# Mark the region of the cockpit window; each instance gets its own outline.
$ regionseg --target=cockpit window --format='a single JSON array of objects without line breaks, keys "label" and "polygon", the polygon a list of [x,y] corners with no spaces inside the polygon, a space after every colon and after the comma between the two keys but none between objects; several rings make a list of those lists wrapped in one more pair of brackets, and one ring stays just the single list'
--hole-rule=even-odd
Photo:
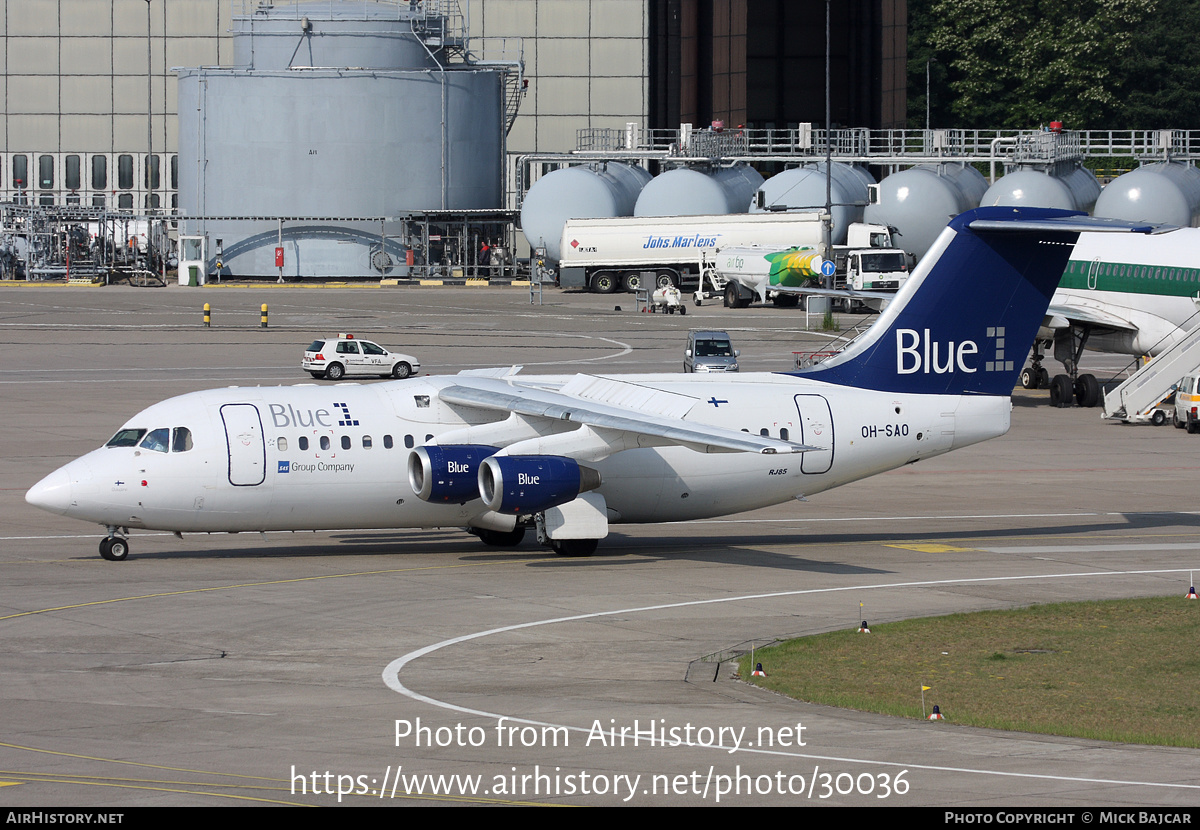
[{"label": "cockpit window", "polygon": [[184,427],[177,427],[173,429],[171,452],[185,452],[191,450],[193,446],[192,435],[189,429]]},{"label": "cockpit window", "polygon": [[168,451],[169,428],[161,428],[151,431],[141,443],[140,447],[150,450],[164,453]]},{"label": "cockpit window", "polygon": [[106,447],[127,447],[136,446],[146,433],[145,429],[122,429],[107,442]]}]

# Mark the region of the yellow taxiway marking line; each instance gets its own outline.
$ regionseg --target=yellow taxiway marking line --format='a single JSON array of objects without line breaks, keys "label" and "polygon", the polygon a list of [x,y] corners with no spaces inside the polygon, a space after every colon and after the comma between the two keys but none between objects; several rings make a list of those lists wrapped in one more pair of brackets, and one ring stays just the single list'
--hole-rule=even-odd
[{"label": "yellow taxiway marking line", "polygon": [[978,550],[978,548],[967,548],[943,544],[929,543],[914,543],[910,544],[885,544],[884,546],[895,548],[906,549],[920,552],[929,553],[964,552]]}]

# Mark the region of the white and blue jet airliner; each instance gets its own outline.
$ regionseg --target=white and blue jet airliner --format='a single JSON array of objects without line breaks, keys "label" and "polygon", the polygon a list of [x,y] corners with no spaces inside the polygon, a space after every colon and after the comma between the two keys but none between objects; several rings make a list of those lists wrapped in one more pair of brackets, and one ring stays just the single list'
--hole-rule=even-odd
[{"label": "white and blue jet airliner", "polygon": [[842,353],[809,370],[777,373],[526,376],[509,369],[352,386],[226,388],[183,395],[150,407],[131,418],[106,445],[52,472],[28,491],[26,500],[41,509],[105,526],[99,553],[111,561],[128,557],[130,528],[186,533],[336,529],[462,527],[490,545],[516,545],[532,527],[540,542],[565,555],[590,555],[613,524],[681,521],[732,514],[800,498],[1007,433],[1010,423],[1011,391],[1077,238],[1082,230],[1154,230],[1060,211],[995,206],[970,212],[953,220],[875,325]]}]

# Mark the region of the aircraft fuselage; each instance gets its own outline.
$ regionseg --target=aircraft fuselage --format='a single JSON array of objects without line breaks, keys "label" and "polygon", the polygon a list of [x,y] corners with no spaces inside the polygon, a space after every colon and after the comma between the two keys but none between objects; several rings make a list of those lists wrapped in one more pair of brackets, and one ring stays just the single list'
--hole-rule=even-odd
[{"label": "aircraft fuselage", "polygon": [[[130,419],[124,430],[188,430],[190,449],[105,446],[70,463],[41,482],[30,500],[57,513],[110,526],[194,532],[465,526],[478,524],[489,510],[477,497],[461,504],[426,502],[417,497],[405,472],[411,450],[449,433],[505,420],[495,411],[448,406],[438,398],[438,390],[456,382],[453,376],[362,385],[224,389],[193,393],[156,404]],[[820,447],[820,451],[792,454],[701,452],[678,445],[629,449],[589,463],[598,472],[610,522],[663,522],[724,515],[789,501],[1007,432],[1010,400],[992,396],[901,394],[843,387],[780,374],[746,374],[730,379],[690,375],[621,376],[623,380],[697,400],[685,419]],[[525,376],[512,386],[555,389],[567,378]]]}]

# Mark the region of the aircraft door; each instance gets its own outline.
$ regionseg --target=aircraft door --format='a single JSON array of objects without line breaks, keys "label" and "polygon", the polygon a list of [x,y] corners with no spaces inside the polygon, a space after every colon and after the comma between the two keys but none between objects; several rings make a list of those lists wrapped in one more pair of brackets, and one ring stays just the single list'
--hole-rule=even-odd
[{"label": "aircraft door", "polygon": [[257,486],[265,481],[266,455],[261,418],[257,407],[251,404],[228,404],[222,406],[220,411],[225,427],[229,458],[228,476],[230,483],[236,486]]},{"label": "aircraft door", "polygon": [[1087,276],[1087,285],[1088,289],[1093,290],[1097,288],[1097,277],[1101,266],[1101,262],[1100,258],[1095,258],[1090,264]]},{"label": "aircraft door", "polygon": [[813,394],[797,394],[794,399],[800,416],[801,433],[800,443],[823,447],[822,450],[803,453],[801,460],[801,471],[805,474],[821,474],[831,470],[834,453],[834,427],[832,415],[828,402],[824,396]]}]

